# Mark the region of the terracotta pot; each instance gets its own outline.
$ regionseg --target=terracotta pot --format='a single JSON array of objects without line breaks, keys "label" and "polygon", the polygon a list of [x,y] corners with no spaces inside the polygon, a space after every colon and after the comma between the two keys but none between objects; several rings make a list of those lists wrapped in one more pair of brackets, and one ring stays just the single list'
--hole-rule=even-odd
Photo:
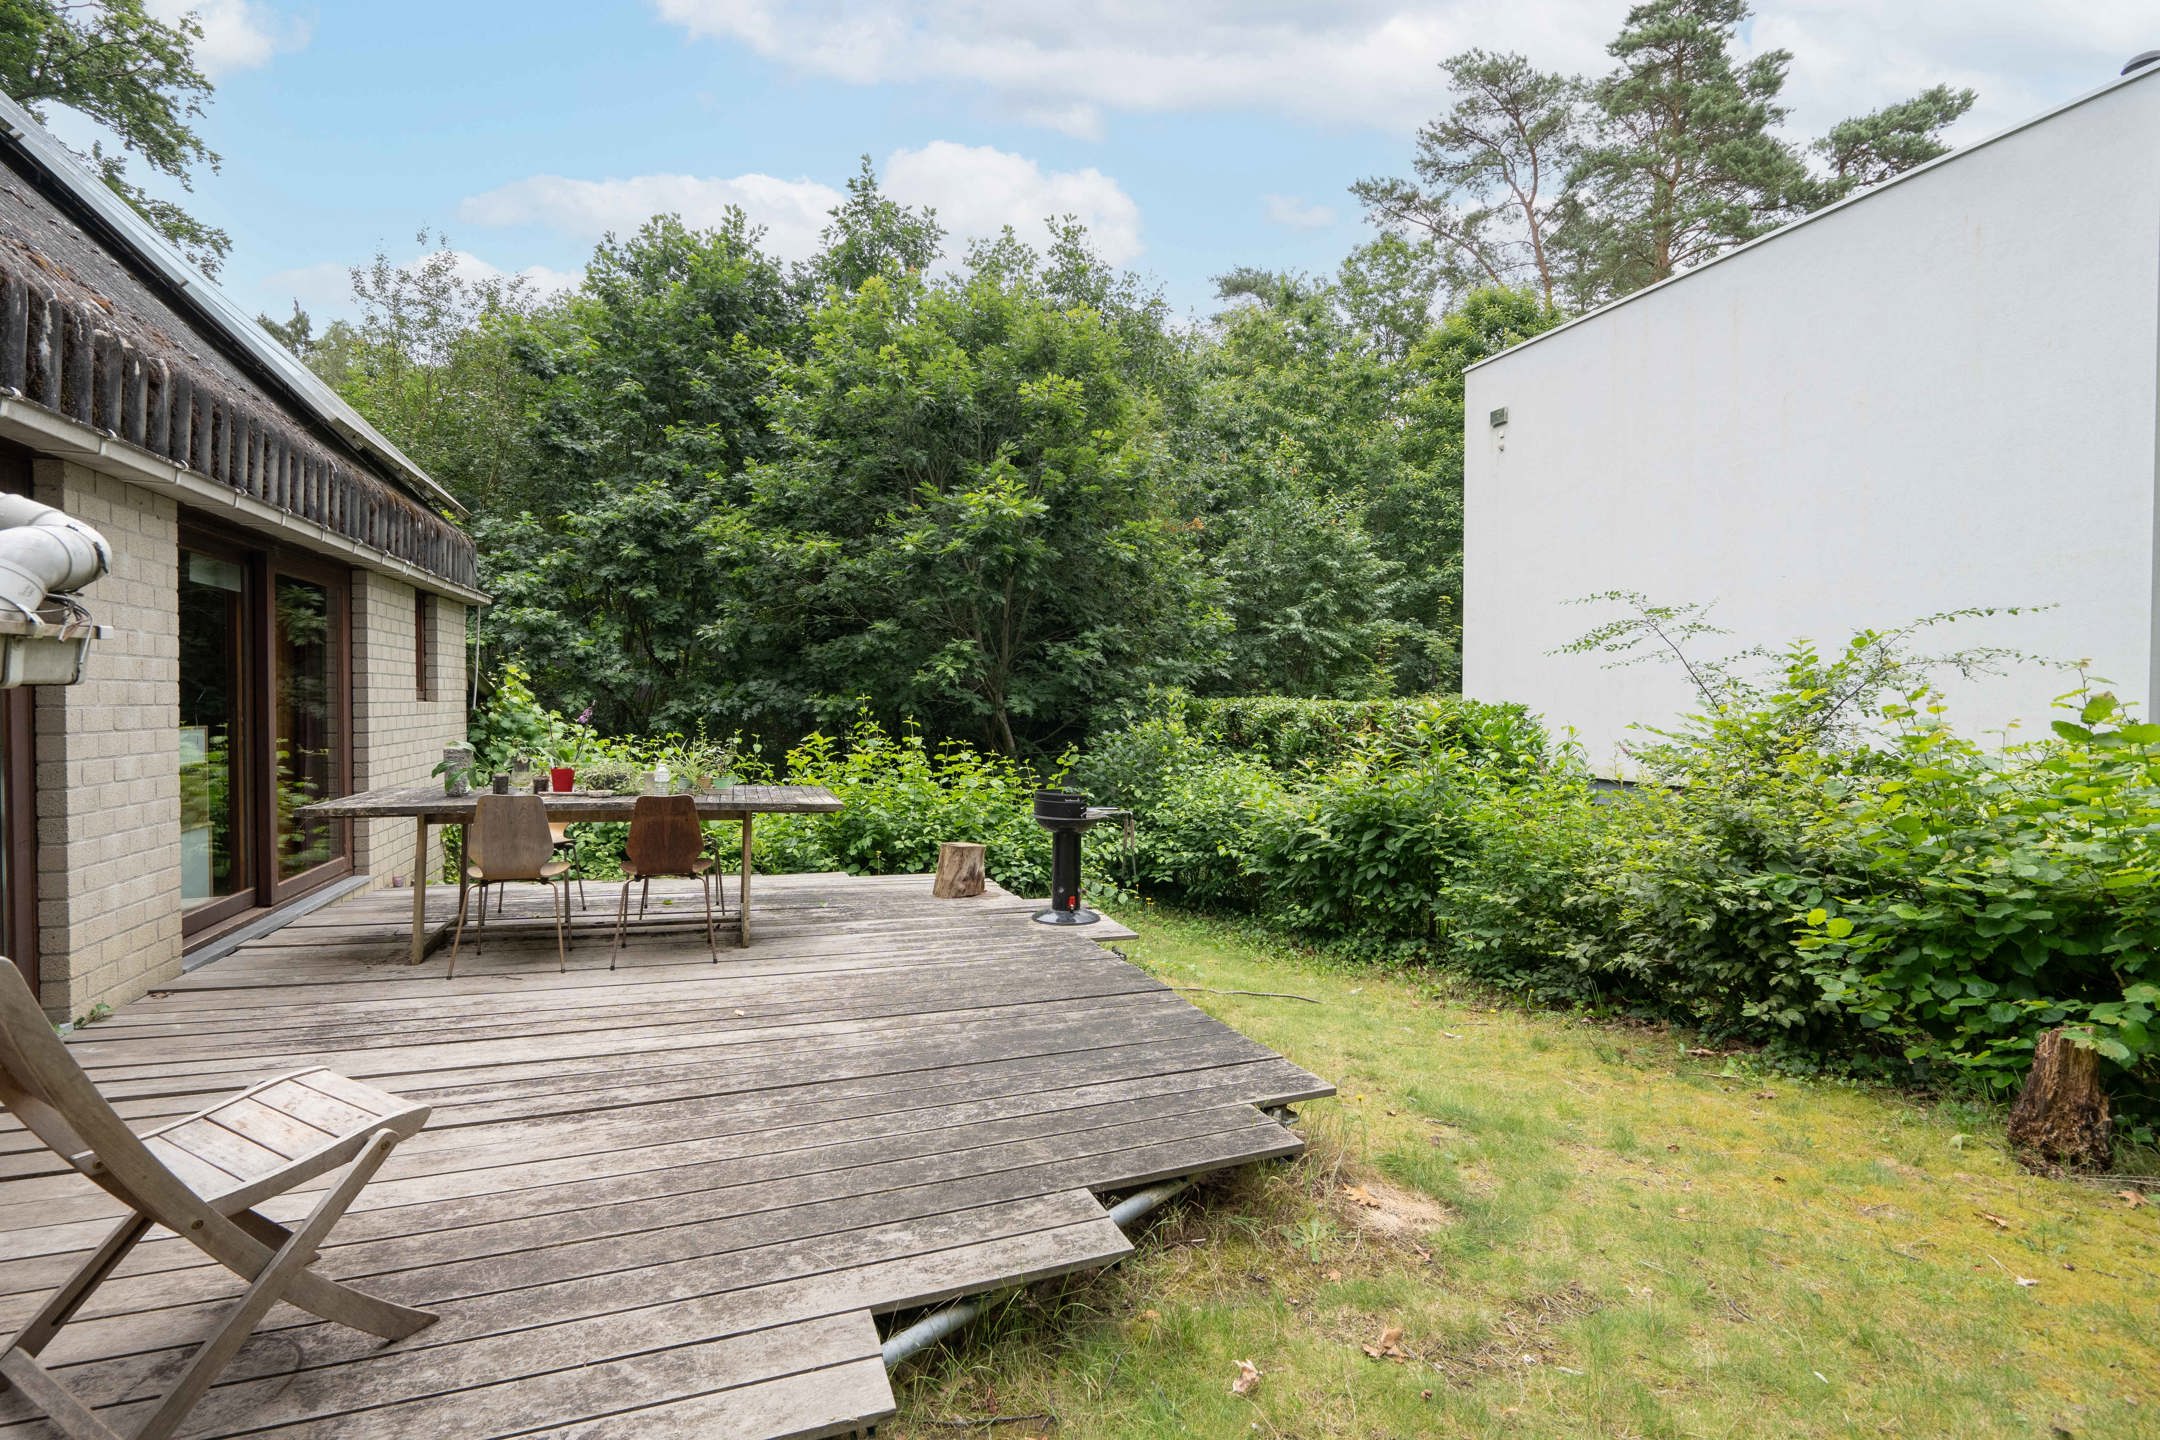
[{"label": "terracotta pot", "polygon": [[549,776],[551,787],[556,793],[568,793],[574,788],[575,768],[564,766],[557,766],[550,769]]}]

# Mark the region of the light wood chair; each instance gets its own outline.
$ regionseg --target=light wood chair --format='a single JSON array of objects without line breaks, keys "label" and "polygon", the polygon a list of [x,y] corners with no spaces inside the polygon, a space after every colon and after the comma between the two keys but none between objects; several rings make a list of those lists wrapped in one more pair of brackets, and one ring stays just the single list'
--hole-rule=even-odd
[{"label": "light wood chair", "polygon": [[636,799],[626,843],[625,876],[618,911],[618,924],[609,969],[615,970],[627,927],[629,893],[632,883],[642,883],[639,914],[643,918],[651,878],[698,878],[704,889],[706,929],[713,962],[718,963],[713,904],[716,881],[713,861],[703,854],[704,835],[693,797],[687,795],[644,796]]},{"label": "light wood chair", "polygon": [[482,887],[476,938],[476,954],[484,937],[486,914],[486,886],[511,881],[534,881],[546,884],[554,909],[560,971],[567,970],[567,935],[570,916],[568,886],[563,881],[570,868],[567,863],[553,860],[554,841],[543,798],[535,795],[484,795],[477,798],[474,819],[465,834],[464,870],[460,890],[456,931],[446,974],[452,978],[467,919],[467,899],[473,884]]},{"label": "light wood chair", "polygon": [[[0,959],[0,1102],[51,1150],[130,1209],[130,1214],[0,1351],[0,1376],[75,1440],[121,1440],[115,1431],[35,1358],[153,1226],[160,1224],[251,1284],[214,1333],[197,1348],[174,1385],[131,1435],[136,1440],[170,1436],[272,1307],[281,1300],[341,1324],[395,1341],[433,1322],[435,1315],[365,1294],[321,1274],[312,1266],[329,1233],[399,1141],[420,1131],[430,1110],[323,1069],[301,1071],[268,1080],[202,1112],[137,1135],[104,1099],[54,1032],[15,965]],[[343,1166],[344,1171],[299,1226],[290,1230],[252,1207]]]}]

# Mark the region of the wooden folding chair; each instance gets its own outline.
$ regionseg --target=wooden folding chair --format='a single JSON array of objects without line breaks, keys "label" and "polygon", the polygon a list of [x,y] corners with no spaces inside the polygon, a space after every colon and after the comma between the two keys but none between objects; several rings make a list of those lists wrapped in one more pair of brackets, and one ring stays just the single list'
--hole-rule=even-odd
[{"label": "wooden folding chair", "polygon": [[704,855],[704,834],[693,797],[685,795],[639,797],[635,802],[625,847],[624,881],[618,911],[618,924],[610,957],[610,970],[615,970],[627,923],[630,885],[642,882],[639,913],[643,917],[652,877],[696,878],[703,885],[708,943],[715,964],[719,961],[713,921],[713,895],[717,884],[712,860]]},{"label": "wooden folding chair", "polygon": [[[0,958],[0,1102],[53,1151],[130,1209],[130,1214],[0,1351],[0,1382],[11,1385],[75,1440],[122,1439],[35,1358],[154,1225],[162,1225],[252,1284],[220,1326],[194,1353],[178,1381],[132,1435],[135,1440],[161,1440],[172,1433],[276,1302],[281,1300],[333,1321],[394,1341],[430,1324],[436,1316],[357,1291],[311,1268],[329,1233],[399,1141],[420,1131],[430,1110],[319,1068],[268,1080],[207,1110],[138,1135],[112,1109],[57,1037],[16,966]],[[341,1166],[346,1168],[301,1224],[289,1230],[252,1207]]]}]

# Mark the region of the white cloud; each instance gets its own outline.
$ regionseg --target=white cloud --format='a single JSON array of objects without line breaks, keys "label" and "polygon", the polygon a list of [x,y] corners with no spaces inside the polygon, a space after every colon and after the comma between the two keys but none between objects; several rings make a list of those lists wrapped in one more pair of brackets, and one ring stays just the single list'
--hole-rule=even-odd
[{"label": "white cloud", "polygon": [[1333,0],[1319,4],[1256,4],[1249,0],[1185,0],[1179,5],[1139,5],[1123,0],[654,0],[661,16],[696,36],[734,43],[797,71],[856,84],[919,82],[965,88],[985,96],[1014,118],[1083,137],[1099,134],[1103,113],[1249,108],[1329,121],[1412,127],[1437,107],[1440,58],[1472,45],[1525,49],[1556,68],[1588,66],[1625,9],[1624,0],[1556,0],[1536,8],[1511,0],[1459,0],[1444,6],[1400,0]]},{"label": "white cloud", "polygon": [[1323,229],[1335,223],[1337,214],[1329,207],[1316,203],[1307,203],[1299,197],[1272,193],[1262,196],[1264,212],[1270,222],[1288,228],[1306,230]]},{"label": "white cloud", "polygon": [[457,215],[462,222],[487,226],[539,225],[587,243],[610,231],[627,234],[655,214],[676,213],[691,225],[709,227],[720,223],[729,207],[738,206],[767,231],[766,247],[783,257],[798,258],[812,254],[828,213],[842,198],[840,190],[809,179],[787,180],[756,173],[729,178],[708,178],[682,174],[655,174],[593,181],[545,174],[521,179],[462,201]]},{"label": "white cloud", "polygon": [[[1105,114],[1241,109],[1408,132],[1446,104],[1436,63],[1468,47],[1521,51],[1542,68],[1593,75],[1610,67],[1604,46],[1622,24],[1629,0],[1340,0],[1303,4],[1188,0],[1176,5],[1137,5],[1128,0],[653,0],[660,15],[694,36],[735,44],[798,72],[856,84],[922,83],[979,93],[1012,119],[1083,137],[1099,135]],[[2131,54],[2160,43],[2151,0],[1759,0],[1748,43],[1796,52],[1789,91],[1796,132],[1811,133],[1939,82],[1972,85],[1982,98],[1958,137],[1975,138],[2106,81]]]},{"label": "white cloud", "polygon": [[[295,301],[320,323],[356,314],[349,264],[324,262],[273,272],[250,287],[259,309],[276,319],[285,319]],[[465,250],[456,250],[454,272],[467,281],[505,278],[513,274],[523,277],[533,293],[549,297],[575,287],[582,278],[582,272],[567,272],[536,264],[513,273]],[[417,269],[423,257],[417,255],[402,265],[407,270]]]},{"label": "white cloud", "polygon": [[[654,214],[676,212],[693,225],[716,225],[730,206],[741,206],[753,223],[767,227],[766,248],[783,258],[802,259],[813,253],[830,212],[844,197],[838,188],[810,179],[786,180],[756,173],[722,178],[663,173],[592,181],[544,174],[512,182],[463,201],[457,214],[462,223],[486,226],[537,225],[586,243],[608,232],[629,233]],[[941,141],[892,153],[879,171],[885,193],[906,204],[935,207],[957,250],[969,239],[992,237],[1009,224],[1022,239],[1040,245],[1048,239],[1045,217],[1072,214],[1084,221],[1105,260],[1122,265],[1142,250],[1139,208],[1114,179],[1093,168],[1048,172],[1030,158],[995,149]]]},{"label": "white cloud", "polygon": [[195,47],[196,64],[214,80],[236,71],[258,68],[268,63],[276,53],[303,49],[310,37],[309,25],[299,18],[279,14],[257,0],[151,0],[146,8],[153,17],[169,24],[192,12],[203,32]]},{"label": "white cloud", "polygon": [[1786,48],[1795,55],[1786,92],[1796,131],[1818,134],[1842,118],[1875,109],[1938,83],[1973,87],[1980,102],[1951,138],[1969,142],[2021,121],[2112,79],[2132,55],[2160,43],[2151,0],[1901,0],[1896,6],[1876,6],[1857,0],[1781,0],[1763,4],[1750,38],[1758,48]]},{"label": "white cloud", "polygon": [[1042,248],[1050,239],[1045,218],[1072,215],[1085,224],[1097,253],[1111,265],[1125,265],[1142,251],[1139,207],[1114,180],[1092,167],[1074,171],[1045,171],[1032,159],[986,146],[973,147],[938,140],[916,150],[895,151],[881,172],[881,183],[892,197],[910,205],[935,207],[940,222],[959,239],[992,237],[1009,224],[1022,240]]}]

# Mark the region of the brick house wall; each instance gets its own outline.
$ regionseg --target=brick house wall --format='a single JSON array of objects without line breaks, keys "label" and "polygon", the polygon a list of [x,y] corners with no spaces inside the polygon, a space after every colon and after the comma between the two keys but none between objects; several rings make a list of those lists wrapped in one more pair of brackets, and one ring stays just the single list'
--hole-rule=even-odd
[{"label": "brick house wall", "polygon": [[[55,1020],[81,1018],[100,1004],[118,1006],[180,973],[183,960],[178,614],[181,505],[172,497],[62,458],[40,457],[31,462],[32,495],[100,530],[112,548],[112,569],[82,596],[96,621],[113,632],[93,644],[84,681],[74,686],[41,686],[36,693],[34,769],[37,915],[41,1002]],[[466,605],[436,593],[427,605],[431,675],[423,699],[415,649],[416,589],[403,579],[355,566],[351,573],[352,758],[355,789],[426,782],[444,747],[465,738]],[[353,867],[376,887],[411,882],[413,826],[389,820],[353,827]],[[431,844],[430,863],[441,873],[440,835]]]},{"label": "brick house wall", "polygon": [[96,527],[112,546],[112,570],[89,590],[97,622],[114,627],[111,637],[95,643],[86,678],[78,685],[41,687],[37,695],[35,766],[38,920],[44,1006],[55,1017],[79,1017],[99,1003],[119,1005],[180,972],[182,944],[179,769],[178,506],[175,501],[68,461],[40,457],[33,465],[34,496]]},{"label": "brick house wall", "polygon": [[[388,575],[355,569],[352,579],[354,783],[356,791],[428,780],[445,747],[463,742],[466,732],[466,606],[445,596],[433,595],[427,607],[429,672],[426,699],[421,694],[415,642],[416,588]],[[369,875],[372,889],[411,881],[415,825],[408,821],[389,820],[355,823],[353,856],[356,870]],[[439,877],[443,863],[440,831],[430,840],[430,877]]]}]

